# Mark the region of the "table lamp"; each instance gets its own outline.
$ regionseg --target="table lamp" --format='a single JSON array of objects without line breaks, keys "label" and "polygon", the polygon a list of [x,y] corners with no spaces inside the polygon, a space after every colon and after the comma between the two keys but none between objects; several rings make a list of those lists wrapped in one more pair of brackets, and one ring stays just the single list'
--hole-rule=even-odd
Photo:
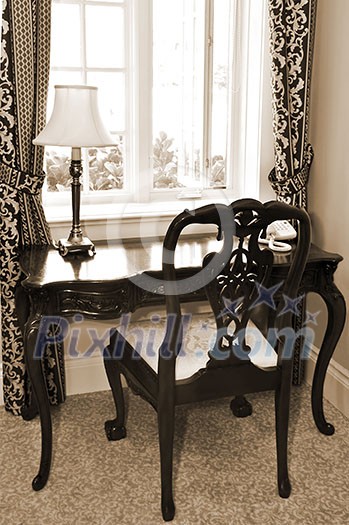
[{"label": "table lamp", "polygon": [[99,114],[97,95],[97,87],[81,85],[56,85],[53,111],[49,121],[46,126],[33,141],[34,145],[70,146],[72,150],[70,170],[72,195],[72,227],[68,238],[59,240],[58,247],[60,253],[63,257],[70,253],[78,253],[85,252],[92,256],[95,252],[94,244],[83,234],[80,222],[80,177],[82,173],[81,154],[81,147],[102,147],[115,145],[116,141],[106,129]]}]

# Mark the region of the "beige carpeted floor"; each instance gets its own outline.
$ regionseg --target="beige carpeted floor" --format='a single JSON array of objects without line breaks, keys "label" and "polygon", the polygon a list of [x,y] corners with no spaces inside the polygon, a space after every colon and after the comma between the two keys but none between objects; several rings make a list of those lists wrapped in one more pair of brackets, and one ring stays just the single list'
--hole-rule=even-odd
[{"label": "beige carpeted floor", "polygon": [[[273,399],[272,393],[249,396],[254,408],[253,417],[239,420],[233,417],[229,408],[229,400],[181,407],[177,410],[175,453],[175,492],[176,514],[173,524],[187,525],[200,524],[214,525],[321,524],[344,525],[349,523],[349,421],[329,404],[325,404],[327,417],[337,428],[333,437],[322,436],[313,424],[310,406],[310,389],[304,386],[293,390],[289,450],[292,493],[288,500],[283,500],[277,495]],[[1,469],[0,474],[0,523],[8,525],[112,525],[161,525],[159,468],[156,414],[149,405],[134,395],[129,394],[128,437],[120,442],[107,442],[104,433],[104,420],[113,416],[113,405],[109,391],[69,397],[63,406],[53,409],[54,441],[54,458],[48,485],[39,493],[32,492],[31,481],[37,470],[40,448],[39,420],[28,422],[1,411],[0,416]]]}]

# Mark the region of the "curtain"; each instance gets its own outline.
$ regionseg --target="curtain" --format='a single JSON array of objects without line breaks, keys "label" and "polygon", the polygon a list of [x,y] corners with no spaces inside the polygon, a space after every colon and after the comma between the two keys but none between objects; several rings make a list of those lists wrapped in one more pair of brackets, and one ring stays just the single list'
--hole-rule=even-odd
[{"label": "curtain", "polygon": [[316,6],[317,0],[269,0],[269,19],[272,72],[272,99],[275,166],[269,175],[269,181],[276,194],[277,198],[298,206],[306,208],[307,204],[307,185],[311,163],[313,158],[313,150],[308,141],[309,98],[314,40]]},{"label": "curtain", "polygon": [[[277,199],[299,207],[307,208],[307,186],[311,164],[313,159],[313,150],[308,140],[309,102],[317,0],[269,0],[269,19],[272,80],[272,98],[274,149],[274,157],[275,165],[269,175],[269,181],[276,194]],[[298,337],[296,342],[293,375],[293,384],[301,384],[304,374],[303,363],[300,358],[301,348],[301,341]],[[301,302],[299,309],[299,314],[295,320],[295,331],[300,330],[304,323],[305,301]]]},{"label": "curtain", "polygon": [[[24,321],[16,310],[15,297],[17,293],[21,295],[21,313],[29,308],[25,303],[26,298],[21,292],[20,282],[22,278],[19,265],[19,256],[21,248],[32,245],[48,245],[51,241],[50,232],[44,216],[41,200],[41,189],[44,181],[43,164],[43,148],[34,147],[31,143],[33,139],[45,125],[47,93],[49,74],[50,36],[51,0],[3,0],[0,76],[0,222],[1,333],[4,394],[5,408],[15,414],[20,414],[23,404],[27,402],[28,393],[21,327]],[[48,389],[51,402],[56,404],[64,399],[64,388],[62,360],[57,353],[59,349],[51,347],[47,349],[44,361]]]}]

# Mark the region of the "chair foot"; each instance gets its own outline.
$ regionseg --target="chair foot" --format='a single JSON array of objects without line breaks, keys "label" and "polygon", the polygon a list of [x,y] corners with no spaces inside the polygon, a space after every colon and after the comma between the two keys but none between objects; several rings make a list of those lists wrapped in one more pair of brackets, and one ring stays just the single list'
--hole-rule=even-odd
[{"label": "chair foot", "polygon": [[109,420],[105,422],[105,432],[108,440],[111,441],[115,441],[120,440],[126,437],[126,429],[124,426],[118,427],[116,425],[116,420]]},{"label": "chair foot", "polygon": [[279,482],[279,494],[281,498],[285,498],[285,499],[289,497],[291,492],[291,485],[289,479],[290,478],[286,478]]},{"label": "chair foot", "polygon": [[162,514],[164,521],[172,521],[174,517],[175,513],[175,506],[173,500],[171,499],[172,500],[165,503],[162,503]]},{"label": "chair foot", "polygon": [[231,401],[230,406],[231,410],[235,417],[243,418],[251,415],[253,411],[251,403],[247,401],[247,399],[243,396],[237,396]]}]

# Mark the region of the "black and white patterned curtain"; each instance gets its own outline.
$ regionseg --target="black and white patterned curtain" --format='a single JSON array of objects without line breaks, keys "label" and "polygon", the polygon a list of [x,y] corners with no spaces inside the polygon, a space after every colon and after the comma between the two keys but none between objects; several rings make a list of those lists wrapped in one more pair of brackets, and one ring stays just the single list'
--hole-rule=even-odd
[{"label": "black and white patterned curtain", "polygon": [[306,208],[307,204],[307,185],[311,163],[313,158],[313,151],[311,146],[308,142],[308,130],[309,100],[315,25],[316,4],[318,0],[269,0],[269,14],[270,44],[272,68],[272,92],[273,122],[275,165],[269,176],[269,180],[278,198],[291,204]]},{"label": "black and white patterned curtain", "polygon": [[[317,0],[268,0],[269,10],[270,45],[272,72],[272,95],[274,150],[275,165],[269,175],[269,181],[276,194],[277,199],[299,207],[307,208],[307,186],[311,164],[313,159],[313,150],[308,140],[309,101],[316,14]],[[304,374],[304,363],[301,359],[301,341],[298,337],[295,347],[293,374],[293,383],[298,385],[302,382]],[[295,320],[295,329],[296,333],[303,326],[305,311],[305,299],[299,304],[299,314]]]},{"label": "black and white patterned curtain", "polygon": [[[41,202],[41,189],[44,181],[43,164],[43,148],[33,147],[32,140],[45,125],[47,92],[49,72],[51,0],[3,0],[0,76],[0,222],[1,330],[4,394],[5,408],[15,414],[20,414],[22,406],[26,401],[27,389],[22,335],[15,305],[15,295],[20,289],[21,274],[19,264],[19,253],[21,248],[35,244],[49,244],[51,239]],[[47,381],[51,403],[59,403],[64,397],[61,380],[62,368],[58,363],[57,356],[49,353],[58,350],[50,348],[45,360]]]}]

